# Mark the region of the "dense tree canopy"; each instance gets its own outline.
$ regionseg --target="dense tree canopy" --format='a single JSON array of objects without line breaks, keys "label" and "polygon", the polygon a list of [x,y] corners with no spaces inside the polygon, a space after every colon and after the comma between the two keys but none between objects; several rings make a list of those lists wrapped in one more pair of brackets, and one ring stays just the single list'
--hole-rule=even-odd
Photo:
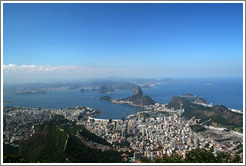
[{"label": "dense tree canopy", "polygon": [[174,151],[173,152],[170,156],[166,155],[166,154],[161,157],[155,158],[152,160],[149,159],[145,157],[142,160],[142,162],[149,163],[238,163],[240,162],[240,158],[238,155],[232,156],[230,153],[226,152],[218,152],[216,156],[213,152],[213,149],[211,148],[210,150],[202,149],[194,149],[188,152],[186,152],[185,157],[186,158],[181,158],[183,157]]}]

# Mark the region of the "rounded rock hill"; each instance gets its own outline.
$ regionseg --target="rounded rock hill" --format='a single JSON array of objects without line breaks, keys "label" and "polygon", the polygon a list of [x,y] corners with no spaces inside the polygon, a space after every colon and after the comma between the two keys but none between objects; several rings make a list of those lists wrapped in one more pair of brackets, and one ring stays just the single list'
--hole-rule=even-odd
[{"label": "rounded rock hill", "polygon": [[143,95],[143,94],[142,90],[140,86],[138,86],[134,89],[134,93],[132,94],[137,95]]}]

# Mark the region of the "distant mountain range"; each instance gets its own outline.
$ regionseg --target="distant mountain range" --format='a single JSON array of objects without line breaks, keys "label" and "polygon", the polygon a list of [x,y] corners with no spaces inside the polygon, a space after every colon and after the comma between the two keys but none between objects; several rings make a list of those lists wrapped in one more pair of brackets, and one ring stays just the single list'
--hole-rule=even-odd
[{"label": "distant mountain range", "polygon": [[39,83],[19,84],[7,85],[3,85],[4,92],[7,93],[29,92],[36,91],[52,91],[69,90],[73,90],[78,89],[82,92],[96,91],[102,93],[111,93],[115,91],[116,90],[130,90],[134,89],[138,85],[144,88],[151,88],[151,86],[157,84],[157,83],[170,82],[179,82],[181,81],[170,79],[172,78],[166,78],[164,79],[97,79],[84,81],[76,82],[71,82],[49,83]]},{"label": "distant mountain range", "polygon": [[82,92],[86,92],[95,91],[101,93],[111,93],[115,91],[116,90],[129,90],[133,89],[138,85],[128,82],[109,82],[107,83],[103,83],[99,84],[101,83],[96,84],[98,83],[93,83],[93,86],[95,86],[98,88],[83,88],[79,91]]}]

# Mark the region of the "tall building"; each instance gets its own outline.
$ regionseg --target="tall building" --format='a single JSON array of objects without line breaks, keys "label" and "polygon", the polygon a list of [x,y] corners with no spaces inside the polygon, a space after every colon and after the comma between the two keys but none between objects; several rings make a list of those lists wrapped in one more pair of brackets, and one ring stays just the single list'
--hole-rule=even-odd
[{"label": "tall building", "polygon": [[128,131],[127,129],[128,134],[133,134],[133,126],[128,126]]},{"label": "tall building", "polygon": [[160,124],[159,127],[160,130],[164,129],[163,128],[163,124]]},{"label": "tall building", "polygon": [[122,128],[121,133],[122,136],[125,136],[125,130],[126,129]]},{"label": "tall building", "polygon": [[194,141],[194,145],[196,149],[199,149],[199,138],[196,138]]},{"label": "tall building", "polygon": [[193,147],[193,142],[191,138],[188,138],[187,144],[189,147]]},{"label": "tall building", "polygon": [[142,136],[145,136],[145,130],[146,129],[142,128]]}]

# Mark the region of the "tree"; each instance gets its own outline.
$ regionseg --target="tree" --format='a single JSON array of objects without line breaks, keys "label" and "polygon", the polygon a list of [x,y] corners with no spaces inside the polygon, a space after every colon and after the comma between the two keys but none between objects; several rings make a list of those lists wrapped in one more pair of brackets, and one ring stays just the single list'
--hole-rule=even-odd
[{"label": "tree", "polygon": [[194,149],[186,153],[185,162],[192,163],[215,163],[217,162],[216,158],[212,152],[213,151],[208,151],[204,149]]},{"label": "tree", "polygon": [[4,155],[3,158],[3,163],[25,163],[26,161],[22,158],[19,156],[15,155],[11,155],[7,154],[9,155]]},{"label": "tree", "polygon": [[154,161],[156,163],[178,163],[182,162],[182,156],[181,156],[177,153],[175,152],[177,151],[173,151],[171,155],[172,156],[167,156],[165,153],[161,158],[159,157],[160,158],[155,158]]},{"label": "tree", "polygon": [[187,151],[185,155],[185,159],[184,159],[181,158],[183,157],[174,151],[172,152],[171,156],[167,156],[165,153],[162,157],[155,158],[152,160],[146,159],[148,158],[143,158],[142,162],[146,162],[165,163],[184,163],[182,162],[189,163],[237,163],[242,162],[239,155],[232,156],[230,153],[226,152],[218,152],[216,157],[213,152],[214,147],[209,150],[203,149],[194,149],[188,152]]},{"label": "tree", "polygon": [[234,158],[233,158],[228,162],[235,163],[240,163],[241,161],[241,159],[239,155],[237,153]]},{"label": "tree", "polygon": [[144,157],[140,160],[145,163],[149,163],[154,162],[146,157]]},{"label": "tree", "polygon": [[177,151],[173,151],[170,157],[170,163],[178,163],[182,162],[182,157],[177,153],[175,152]]},{"label": "tree", "polygon": [[217,157],[217,162],[223,163],[227,163],[231,158],[231,155],[229,153],[225,152],[218,152]]}]

